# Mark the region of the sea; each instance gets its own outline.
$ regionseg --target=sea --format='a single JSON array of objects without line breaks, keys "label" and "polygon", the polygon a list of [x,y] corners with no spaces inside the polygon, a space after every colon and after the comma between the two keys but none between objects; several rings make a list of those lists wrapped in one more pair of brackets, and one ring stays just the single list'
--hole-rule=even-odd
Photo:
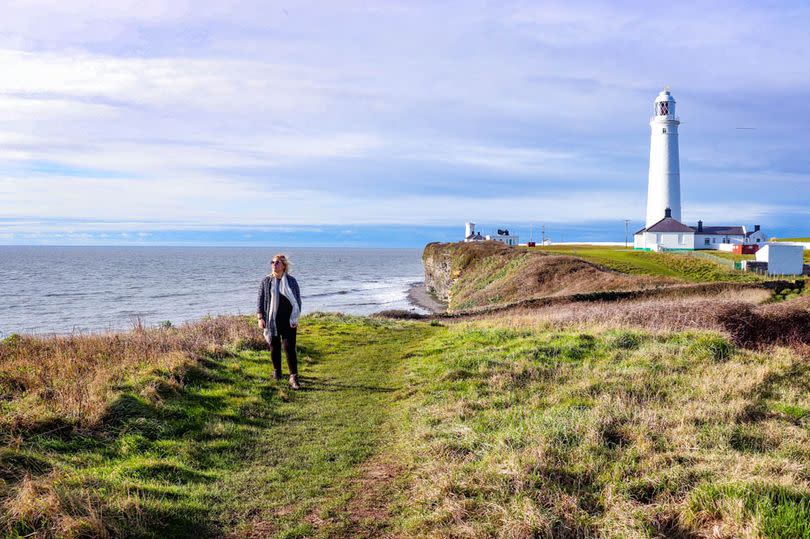
[{"label": "sea", "polygon": [[16,333],[37,334],[59,334],[127,330],[139,323],[149,326],[170,322],[175,325],[213,315],[255,313],[260,280],[270,271],[269,262],[276,253],[283,252],[291,262],[291,273],[298,280],[302,294],[303,313],[322,311],[364,315],[391,309],[426,312],[408,301],[408,289],[424,279],[420,249],[374,248],[325,248],[114,246],[105,247],[53,246],[0,246],[0,338]]}]

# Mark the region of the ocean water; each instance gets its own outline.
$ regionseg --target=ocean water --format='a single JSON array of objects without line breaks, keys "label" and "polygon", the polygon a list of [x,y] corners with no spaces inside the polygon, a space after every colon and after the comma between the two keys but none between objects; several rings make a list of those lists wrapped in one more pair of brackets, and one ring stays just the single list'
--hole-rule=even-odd
[{"label": "ocean water", "polygon": [[285,252],[292,264],[292,273],[301,285],[303,312],[334,311],[356,314],[368,314],[386,309],[422,310],[407,301],[407,289],[423,279],[420,249],[413,249],[215,247],[96,247],[0,246],[0,338],[11,333],[64,333],[129,329],[138,320],[149,326],[168,320],[175,324],[211,315],[255,313],[259,282],[269,271],[269,261],[276,252]]}]

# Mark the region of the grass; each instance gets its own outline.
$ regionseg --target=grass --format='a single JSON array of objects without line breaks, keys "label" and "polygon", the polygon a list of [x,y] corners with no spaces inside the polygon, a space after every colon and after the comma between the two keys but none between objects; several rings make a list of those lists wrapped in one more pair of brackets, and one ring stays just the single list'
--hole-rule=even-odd
[{"label": "grass", "polygon": [[762,279],[754,274],[735,271],[710,261],[673,253],[660,253],[645,251],[636,251],[631,248],[604,246],[572,245],[540,246],[528,249],[543,252],[576,256],[616,271],[633,275],[644,275],[668,277],[688,282],[715,282],[719,281],[740,282],[755,282]]},{"label": "grass", "polygon": [[506,329],[481,322],[451,327],[426,342],[410,368],[411,383],[420,387],[403,414],[399,450],[413,480],[400,496],[399,530],[406,536],[485,537],[613,537],[710,536],[715,526],[724,536],[807,537],[810,488],[805,472],[810,461],[807,414],[810,365],[784,349],[772,354],[757,354],[738,349],[718,333],[678,333],[658,336],[635,330],[594,332]]},{"label": "grass", "polygon": [[[311,535],[317,523],[323,533],[341,533],[341,509],[348,500],[347,487],[359,468],[380,447],[383,421],[401,380],[393,375],[410,345],[436,328],[432,326],[334,316],[309,316],[303,320],[299,338],[304,390],[297,392],[271,380],[268,353],[239,342],[200,357],[179,376],[147,369],[139,373],[148,383],[133,376],[108,393],[112,397],[95,415],[102,417],[89,426],[77,421],[52,429],[30,418],[13,429],[4,428],[1,464],[2,528],[8,536],[48,536],[217,537],[228,533],[291,537]],[[33,385],[4,403],[4,419],[17,404],[43,401]],[[35,345],[23,339],[15,344],[18,353]],[[38,409],[55,409],[54,402],[40,402]]]},{"label": "grass", "polygon": [[784,539],[805,538],[810,537],[810,497],[807,493],[777,485],[728,483],[724,484],[706,484],[699,487],[690,495],[684,519],[688,522],[697,522],[708,519],[730,520],[735,523],[735,528],[740,528],[751,522],[765,537]]},{"label": "grass", "polygon": [[[248,320],[232,318],[214,325],[225,330],[178,328],[174,341],[157,332],[152,339],[182,349],[185,359],[166,368],[155,352],[147,363],[128,362],[129,373],[98,378],[115,382],[89,386],[102,397],[86,398],[93,421],[77,419],[37,384],[55,384],[44,373],[29,377],[23,357],[32,361],[46,344],[20,336],[0,346],[3,372],[3,448],[0,452],[1,528],[6,536],[195,536],[328,537],[393,535],[407,537],[641,537],[710,535],[715,528],[724,536],[807,537],[810,448],[810,363],[785,347],[759,352],[743,349],[718,332],[655,332],[639,329],[597,329],[582,323],[566,329],[514,324],[505,318],[448,324],[311,314],[303,319],[298,342],[304,390],[296,393],[270,379],[269,359]],[[91,346],[76,339],[73,359],[80,363],[113,337]],[[90,361],[95,370],[62,370],[62,378],[113,369],[115,361]],[[52,419],[48,423],[20,413],[23,403]],[[206,346],[191,346],[189,335],[209,335]],[[80,385],[65,378],[66,388]]]},{"label": "grass", "polygon": [[729,252],[719,251],[713,251],[710,253],[712,256],[716,256],[722,258],[735,261],[750,260],[756,260],[756,254],[737,254]]}]

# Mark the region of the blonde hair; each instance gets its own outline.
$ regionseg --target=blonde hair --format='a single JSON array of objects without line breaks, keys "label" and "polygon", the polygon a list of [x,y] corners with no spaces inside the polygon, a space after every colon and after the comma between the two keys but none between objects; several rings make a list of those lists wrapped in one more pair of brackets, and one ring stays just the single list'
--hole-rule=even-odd
[{"label": "blonde hair", "polygon": [[281,260],[284,268],[283,274],[291,274],[291,264],[289,260],[284,253],[277,253],[272,257],[271,262],[271,274],[275,273],[272,264],[272,260],[276,259]]}]

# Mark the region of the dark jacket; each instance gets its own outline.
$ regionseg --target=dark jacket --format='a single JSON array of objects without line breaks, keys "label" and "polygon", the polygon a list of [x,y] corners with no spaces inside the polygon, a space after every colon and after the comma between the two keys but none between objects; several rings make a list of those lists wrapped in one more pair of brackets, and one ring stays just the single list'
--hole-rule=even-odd
[{"label": "dark jacket", "polygon": [[[257,312],[265,320],[266,326],[266,331],[270,336],[275,335],[275,320],[272,320],[271,306],[272,292],[272,288],[275,284],[277,280],[272,274],[265,276],[260,285],[257,303]],[[299,286],[295,278],[287,273],[287,280],[289,288],[293,295],[300,311],[302,305]]]}]

